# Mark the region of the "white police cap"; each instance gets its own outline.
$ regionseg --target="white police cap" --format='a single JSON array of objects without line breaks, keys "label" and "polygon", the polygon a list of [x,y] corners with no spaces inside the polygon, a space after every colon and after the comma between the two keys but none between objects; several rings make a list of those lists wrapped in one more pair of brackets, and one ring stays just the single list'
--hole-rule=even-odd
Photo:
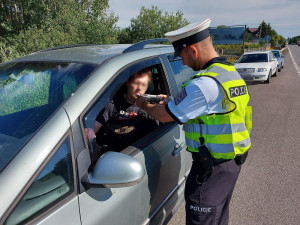
[{"label": "white police cap", "polygon": [[183,48],[201,41],[205,39],[210,36],[209,31],[209,26],[211,22],[211,19],[207,19],[204,22],[200,23],[198,22],[190,24],[182,28],[166,33],[165,36],[172,44],[175,50],[174,57],[174,58],[177,57],[182,49]]}]

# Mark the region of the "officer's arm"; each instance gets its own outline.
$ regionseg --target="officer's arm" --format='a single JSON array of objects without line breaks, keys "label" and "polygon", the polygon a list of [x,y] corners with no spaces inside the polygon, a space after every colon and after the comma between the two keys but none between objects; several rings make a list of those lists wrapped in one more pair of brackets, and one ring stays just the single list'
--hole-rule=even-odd
[{"label": "officer's arm", "polygon": [[136,104],[139,108],[143,109],[155,119],[160,121],[161,122],[170,122],[175,120],[169,115],[169,114],[166,110],[164,104],[152,104],[148,102],[146,98],[141,97],[136,100]]}]

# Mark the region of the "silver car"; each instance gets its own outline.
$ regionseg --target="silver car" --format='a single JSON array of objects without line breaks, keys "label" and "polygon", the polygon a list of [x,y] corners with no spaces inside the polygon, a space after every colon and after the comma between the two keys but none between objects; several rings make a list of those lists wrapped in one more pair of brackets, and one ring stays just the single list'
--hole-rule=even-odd
[{"label": "silver car", "polygon": [[189,172],[192,162],[191,155],[185,151],[186,146],[182,126],[174,122],[162,124],[140,139],[120,152],[108,151],[99,158],[94,157],[95,149],[85,135],[84,128],[93,127],[96,117],[132,73],[146,67],[150,67],[153,74],[153,82],[147,92],[151,94],[161,93],[175,97],[179,92],[181,84],[190,78],[195,72],[183,65],[180,58],[173,58],[173,48],[169,45],[149,45],[158,40],[150,40],[132,45],[100,45],[68,46],[45,50],[15,60],[0,64],[0,187],[0,224],[57,224],[88,225],[92,224],[115,225],[158,224],[166,223],[172,216],[183,201],[183,195],[186,177]]}]

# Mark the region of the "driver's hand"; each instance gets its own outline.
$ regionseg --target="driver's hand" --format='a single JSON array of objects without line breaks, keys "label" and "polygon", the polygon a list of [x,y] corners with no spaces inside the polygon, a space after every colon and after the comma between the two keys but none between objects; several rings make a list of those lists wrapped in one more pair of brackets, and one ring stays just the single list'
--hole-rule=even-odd
[{"label": "driver's hand", "polygon": [[89,142],[90,141],[96,138],[96,136],[93,129],[91,128],[85,128],[84,130],[85,132],[86,138]]}]

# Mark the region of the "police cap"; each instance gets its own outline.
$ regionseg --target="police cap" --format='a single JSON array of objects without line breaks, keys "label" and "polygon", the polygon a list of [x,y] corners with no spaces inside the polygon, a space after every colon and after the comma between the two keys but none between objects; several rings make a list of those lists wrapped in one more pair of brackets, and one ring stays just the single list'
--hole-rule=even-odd
[{"label": "police cap", "polygon": [[199,22],[193,23],[186,26],[182,28],[166,33],[165,36],[172,44],[174,48],[175,52],[174,54],[174,58],[178,56],[180,52],[183,48],[201,41],[205,39],[210,36],[209,29],[208,29],[211,22],[210,18],[205,20],[205,21],[201,23]]}]

